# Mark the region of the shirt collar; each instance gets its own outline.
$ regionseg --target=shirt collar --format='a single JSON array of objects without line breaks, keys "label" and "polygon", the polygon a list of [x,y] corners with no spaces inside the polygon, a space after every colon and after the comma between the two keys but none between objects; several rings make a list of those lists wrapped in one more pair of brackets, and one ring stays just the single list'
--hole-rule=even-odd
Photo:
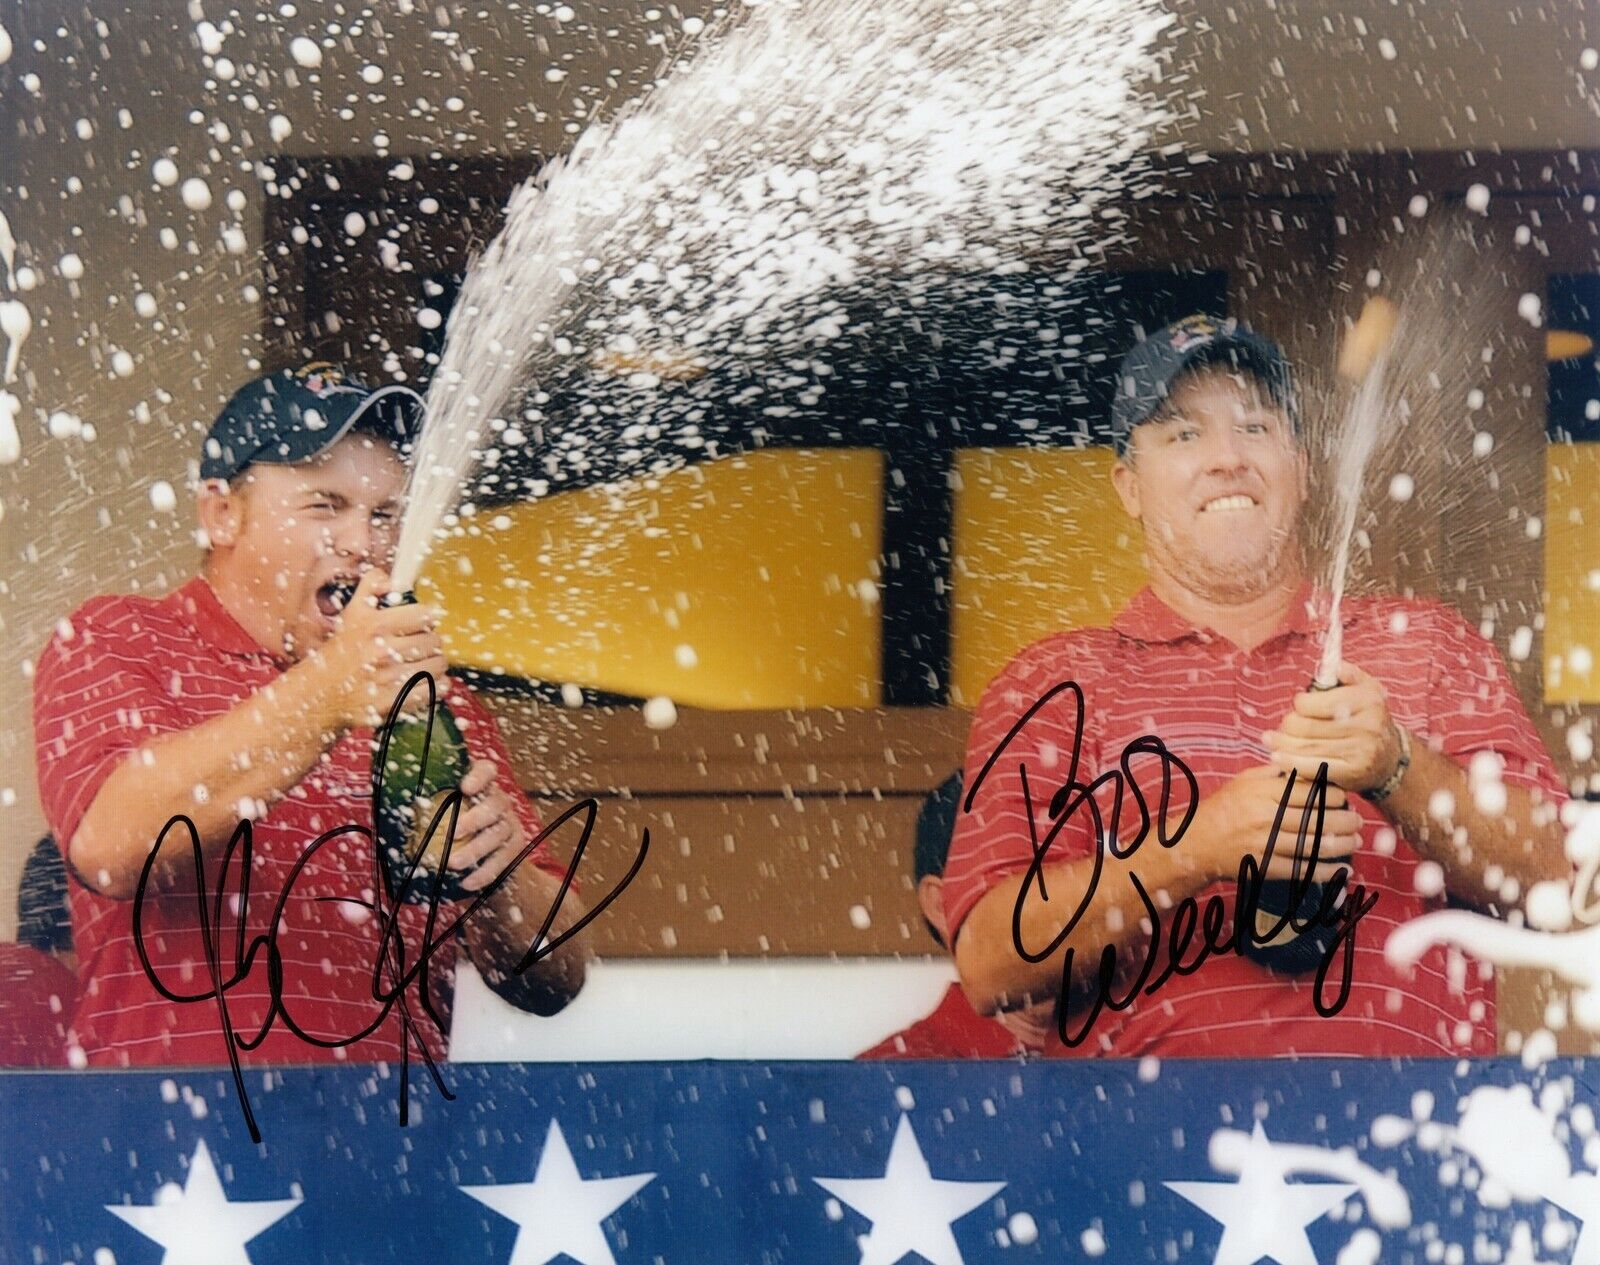
[{"label": "shirt collar", "polygon": [[225,653],[249,657],[265,657],[277,662],[286,662],[285,657],[267,650],[248,632],[225,607],[203,575],[198,575],[178,589],[174,595],[200,640]]},{"label": "shirt collar", "polygon": [[[1145,643],[1174,643],[1189,637],[1211,640],[1217,634],[1193,623],[1175,611],[1158,597],[1150,586],[1145,585],[1112,621],[1112,628],[1122,636]],[[1320,637],[1326,628],[1332,595],[1308,580],[1302,582],[1280,626],[1268,640],[1291,634],[1314,638]],[[1349,626],[1355,616],[1349,602],[1341,606],[1341,625]]]}]

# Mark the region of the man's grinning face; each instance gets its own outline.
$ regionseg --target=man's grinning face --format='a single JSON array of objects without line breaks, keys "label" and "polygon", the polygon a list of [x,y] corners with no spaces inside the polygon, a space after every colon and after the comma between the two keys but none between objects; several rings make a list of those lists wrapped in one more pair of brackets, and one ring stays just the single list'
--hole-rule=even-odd
[{"label": "man's grinning face", "polygon": [[1143,524],[1148,564],[1195,595],[1214,601],[1241,602],[1260,595],[1298,563],[1297,543],[1300,513],[1308,491],[1308,464],[1286,415],[1256,380],[1218,366],[1192,372],[1179,379],[1160,412],[1132,431],[1129,455],[1114,468],[1114,483],[1127,512]]},{"label": "man's grinning face", "polygon": [[362,573],[374,566],[390,568],[397,539],[406,468],[390,444],[367,434],[349,435],[308,462],[295,465],[256,464],[247,471],[235,496],[240,498],[238,530],[214,560],[245,588],[256,607],[254,622],[277,638],[267,644],[298,660],[333,633],[339,608],[332,591],[340,584],[354,584]]}]

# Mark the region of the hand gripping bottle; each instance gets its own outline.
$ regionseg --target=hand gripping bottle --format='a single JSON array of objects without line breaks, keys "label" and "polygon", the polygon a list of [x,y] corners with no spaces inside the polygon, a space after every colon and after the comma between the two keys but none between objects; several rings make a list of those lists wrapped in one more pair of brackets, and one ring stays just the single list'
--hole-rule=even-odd
[{"label": "hand gripping bottle", "polygon": [[[374,774],[380,757],[383,761],[381,786],[375,802],[377,846],[390,898],[412,903],[429,903],[437,889],[441,902],[468,899],[476,895],[459,887],[459,871],[446,871],[438,877],[451,815],[447,814],[433,825],[445,794],[460,787],[471,761],[459,724],[445,701],[436,697],[432,713],[431,733],[428,719],[400,715],[375,731],[373,742]],[[415,603],[415,594],[409,591],[384,599],[391,604]],[[348,586],[338,594],[341,604],[347,603],[355,588]],[[412,689],[426,692],[426,683],[417,683]],[[457,814],[466,812],[464,800]]]},{"label": "hand gripping bottle", "polygon": [[[1303,885],[1300,901],[1295,905],[1295,884],[1288,880],[1272,880],[1261,883],[1254,928],[1260,935],[1269,932],[1283,919],[1281,929],[1267,941],[1251,939],[1240,948],[1245,956],[1280,974],[1299,975],[1315,969],[1329,954],[1338,927],[1319,922],[1306,926],[1316,917],[1323,904],[1326,884],[1314,881]],[[1274,856],[1293,852],[1300,827],[1300,815],[1291,810],[1286,812],[1274,848]],[[1312,831],[1316,829],[1316,812],[1308,818],[1305,853],[1308,857]],[[1316,690],[1333,688],[1313,680],[1309,688]],[[1246,936],[1246,928],[1235,928],[1236,937]],[[1296,929],[1295,918],[1304,929]]]}]

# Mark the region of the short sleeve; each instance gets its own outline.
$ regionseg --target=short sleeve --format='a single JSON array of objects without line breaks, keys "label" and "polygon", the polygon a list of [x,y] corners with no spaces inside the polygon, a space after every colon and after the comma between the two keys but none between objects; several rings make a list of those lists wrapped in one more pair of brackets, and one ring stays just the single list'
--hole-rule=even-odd
[{"label": "short sleeve", "polygon": [[[943,892],[951,945],[970,912],[993,887],[1032,864],[1035,838],[1042,844],[1051,830],[1050,800],[1067,779],[1075,749],[1080,752],[1079,781],[1092,781],[1099,754],[1092,731],[1093,706],[1080,707],[1083,667],[1068,638],[1055,638],[1024,651],[987,688],[973,717],[964,764],[964,789],[944,875]],[[1096,845],[1093,814],[1087,805],[1069,815],[1050,844],[1046,862],[1057,864],[1091,855]]]},{"label": "short sleeve", "polygon": [[[469,752],[474,759],[491,761],[497,766],[497,782],[512,800],[519,820],[529,838],[536,836],[543,828],[526,793],[518,782],[512,758],[493,716],[467,685],[453,678],[448,703],[459,723]],[[548,873],[561,877],[568,868],[553,856],[547,839],[535,849],[528,860]],[[572,889],[576,892],[579,885],[575,882]]]},{"label": "short sleeve", "polygon": [[1429,684],[1430,711],[1428,735],[1445,755],[1466,768],[1480,752],[1499,756],[1505,783],[1540,791],[1560,805],[1569,795],[1495,647],[1452,610],[1441,608]]},{"label": "short sleeve", "polygon": [[33,710],[36,768],[44,816],[64,856],[85,813],[120,760],[162,734],[181,731],[189,723],[160,683],[155,665],[121,631],[97,618],[85,607],[59,626],[35,667]]}]

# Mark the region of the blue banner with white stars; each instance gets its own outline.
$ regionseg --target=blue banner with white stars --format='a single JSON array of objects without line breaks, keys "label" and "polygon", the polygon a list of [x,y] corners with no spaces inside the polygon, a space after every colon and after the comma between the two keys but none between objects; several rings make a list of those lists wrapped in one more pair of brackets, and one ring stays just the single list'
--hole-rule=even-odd
[{"label": "blue banner with white stars", "polygon": [[424,1077],[410,1082],[408,1124],[400,1125],[398,1069],[358,1066],[245,1073],[263,1141],[252,1143],[229,1072],[6,1073],[0,1079],[0,1257],[8,1265],[267,1265],[324,1261],[336,1265],[701,1265],[875,1265],[1058,1261],[1313,1265],[1502,1261],[1600,1265],[1600,1139],[1595,1071],[1583,1061],[1554,1061],[1530,1071],[1514,1060],[1149,1062],[451,1064],[442,1070],[453,1102]]}]

